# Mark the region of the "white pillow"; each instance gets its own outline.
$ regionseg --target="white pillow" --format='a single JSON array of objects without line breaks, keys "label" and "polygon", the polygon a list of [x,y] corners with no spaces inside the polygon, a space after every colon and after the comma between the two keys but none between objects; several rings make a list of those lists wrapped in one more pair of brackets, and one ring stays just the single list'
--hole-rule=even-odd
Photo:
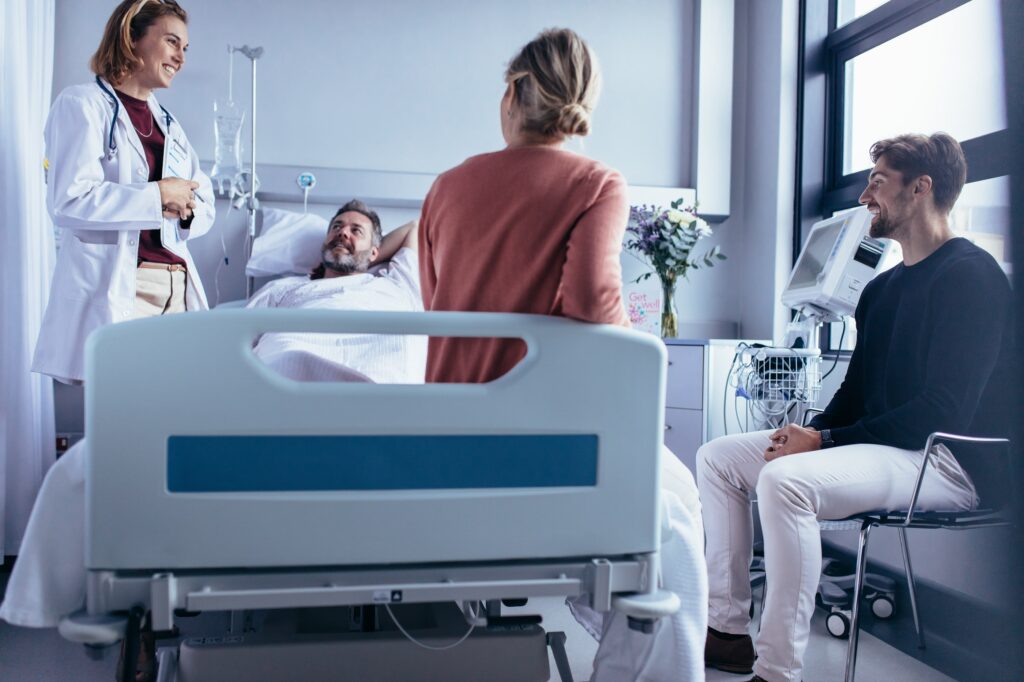
[{"label": "white pillow", "polygon": [[261,208],[262,224],[259,236],[254,240],[250,257],[246,266],[246,275],[252,277],[267,277],[291,274],[307,274],[321,262],[321,248],[327,232],[328,219],[312,213],[305,214],[270,208]]}]

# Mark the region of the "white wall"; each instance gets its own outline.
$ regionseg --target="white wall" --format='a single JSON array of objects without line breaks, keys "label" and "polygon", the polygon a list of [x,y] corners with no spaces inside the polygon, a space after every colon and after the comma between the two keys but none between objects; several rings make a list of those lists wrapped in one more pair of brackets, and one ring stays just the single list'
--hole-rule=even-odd
[{"label": "white wall", "polygon": [[[626,4],[610,0],[524,0],[520,2],[437,0],[427,3],[404,0],[287,3],[253,0],[211,0],[187,4],[191,45],[187,63],[174,86],[158,95],[184,126],[202,159],[213,158],[213,101],[227,91],[227,44],[262,45],[266,52],[258,63],[258,150],[260,163],[434,174],[457,163],[467,156],[501,146],[497,107],[506,60],[541,28],[565,24],[578,30],[598,52],[604,70],[604,93],[582,151],[621,170],[632,185],[694,186],[694,0],[647,0]],[[796,1],[736,4],[731,215],[706,245],[720,244],[730,259],[681,283],[677,297],[683,335],[774,337],[786,314],[776,302],[789,267],[794,120]],[[87,65],[111,6],[99,0],[58,0],[54,91],[90,78]],[[218,201],[219,219],[215,231],[195,244],[194,251],[202,277],[212,285],[220,283],[222,301],[238,297],[245,288],[241,272],[244,215]],[[235,100],[249,103],[248,61],[235,55]],[[222,257],[221,234],[227,246],[230,263],[215,274]],[[313,193],[344,194],[344,189],[320,185]]]},{"label": "white wall", "polygon": [[[497,115],[505,65],[519,47],[547,26],[569,26],[581,33],[598,53],[604,74],[604,88],[590,137],[569,146],[621,170],[631,185],[693,187],[694,93],[694,0],[646,0],[625,4],[611,0],[525,0],[516,2],[450,0],[310,1],[299,3],[239,0],[210,0],[185,4],[190,13],[188,61],[171,89],[157,93],[162,103],[179,119],[202,159],[212,160],[214,147],[212,102],[227,93],[228,43],[263,46],[266,54],[257,62],[257,163],[435,174],[472,155],[502,146]],[[734,336],[741,261],[734,256],[740,236],[725,231],[708,245],[721,241],[732,259],[681,284],[678,300],[683,333]],[[100,0],[57,0],[54,91],[91,78],[87,65],[112,5]],[[245,292],[242,271],[244,215],[219,200],[216,230],[193,246],[196,263],[213,299],[219,284],[221,301],[237,298]],[[248,59],[235,55],[234,97],[248,109],[250,91]],[[346,189],[319,184],[312,195],[347,195]],[[229,258],[223,267],[222,236]],[[247,151],[249,131],[241,136]]]},{"label": "white wall", "polygon": [[733,260],[728,282],[716,282],[717,292],[727,292],[739,323],[739,338],[781,338],[789,314],[779,301],[791,268],[795,158],[798,16],[796,0],[780,0],[776,2],[737,2],[735,72],[732,211],[730,217],[720,227],[724,248]]},{"label": "white wall", "polygon": [[[371,0],[282,2],[267,0],[194,0],[184,4],[190,13],[188,62],[172,88],[157,95],[180,120],[203,159],[213,155],[213,99],[227,94],[228,44],[262,46],[266,52],[257,64],[257,147],[260,162],[396,171],[438,173],[472,155],[502,146],[497,107],[504,88],[502,77],[508,59],[543,28],[566,25],[578,31],[598,53],[604,72],[604,92],[585,151],[622,171],[633,185],[689,186],[692,71],[692,0],[643,0],[626,4],[612,0],[523,0],[513,3],[490,0]],[[92,78],[87,67],[113,3],[106,0],[58,0],[54,90]],[[249,105],[248,60],[235,56],[235,99]]]}]

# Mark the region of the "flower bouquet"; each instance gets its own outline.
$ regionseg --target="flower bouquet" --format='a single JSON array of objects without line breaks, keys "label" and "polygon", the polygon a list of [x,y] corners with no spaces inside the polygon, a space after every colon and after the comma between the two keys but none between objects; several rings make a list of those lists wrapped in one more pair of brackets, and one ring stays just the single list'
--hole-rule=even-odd
[{"label": "flower bouquet", "polygon": [[678,332],[678,319],[675,307],[675,286],[680,277],[687,278],[689,270],[712,267],[716,261],[727,259],[717,245],[702,254],[693,252],[699,240],[712,235],[712,228],[702,219],[697,216],[694,207],[683,207],[683,199],[672,201],[670,209],[645,205],[631,206],[627,232],[626,249],[642,256],[652,270],[637,277],[636,282],[647,279],[656,274],[660,279],[663,293],[662,316],[662,337],[667,338],[676,336]]}]

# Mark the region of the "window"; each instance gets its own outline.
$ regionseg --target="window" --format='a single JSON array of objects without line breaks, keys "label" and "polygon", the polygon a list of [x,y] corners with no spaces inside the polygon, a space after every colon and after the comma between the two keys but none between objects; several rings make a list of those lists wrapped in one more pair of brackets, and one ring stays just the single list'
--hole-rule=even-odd
[{"label": "window", "polygon": [[839,0],[837,3],[837,26],[842,26],[859,17],[870,12],[884,4],[888,0]]},{"label": "window", "polygon": [[1010,184],[1008,175],[966,184],[950,216],[950,226],[957,235],[968,239],[992,255],[1008,273],[1010,269]]},{"label": "window", "polygon": [[[907,132],[948,132],[960,141],[968,160],[968,182],[950,218],[954,231],[989,251],[1008,269],[1009,194],[1007,177],[1011,164],[1005,99],[999,0],[804,0],[800,4],[800,86],[798,90],[798,127],[796,219],[794,226],[794,260],[812,223],[856,205],[871,165],[868,150],[874,141]],[[822,349],[837,349],[841,324],[823,330]],[[855,335],[849,324],[842,346],[847,349]]]},{"label": "window", "polygon": [[[875,141],[909,131],[929,133],[942,130],[963,141],[1006,128],[1005,102],[999,5],[996,0],[974,0],[857,56],[845,62],[842,122],[843,138],[842,171],[844,175],[870,168],[869,147]],[[919,65],[922,71],[914,74],[911,65]]]}]

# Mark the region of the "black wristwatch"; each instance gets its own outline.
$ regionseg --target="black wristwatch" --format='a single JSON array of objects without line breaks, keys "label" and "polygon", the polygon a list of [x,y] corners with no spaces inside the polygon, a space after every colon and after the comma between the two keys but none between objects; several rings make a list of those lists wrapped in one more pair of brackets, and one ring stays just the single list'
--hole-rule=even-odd
[{"label": "black wristwatch", "polygon": [[830,429],[823,429],[820,431],[821,441],[821,449],[830,448],[836,446],[832,438]]}]

